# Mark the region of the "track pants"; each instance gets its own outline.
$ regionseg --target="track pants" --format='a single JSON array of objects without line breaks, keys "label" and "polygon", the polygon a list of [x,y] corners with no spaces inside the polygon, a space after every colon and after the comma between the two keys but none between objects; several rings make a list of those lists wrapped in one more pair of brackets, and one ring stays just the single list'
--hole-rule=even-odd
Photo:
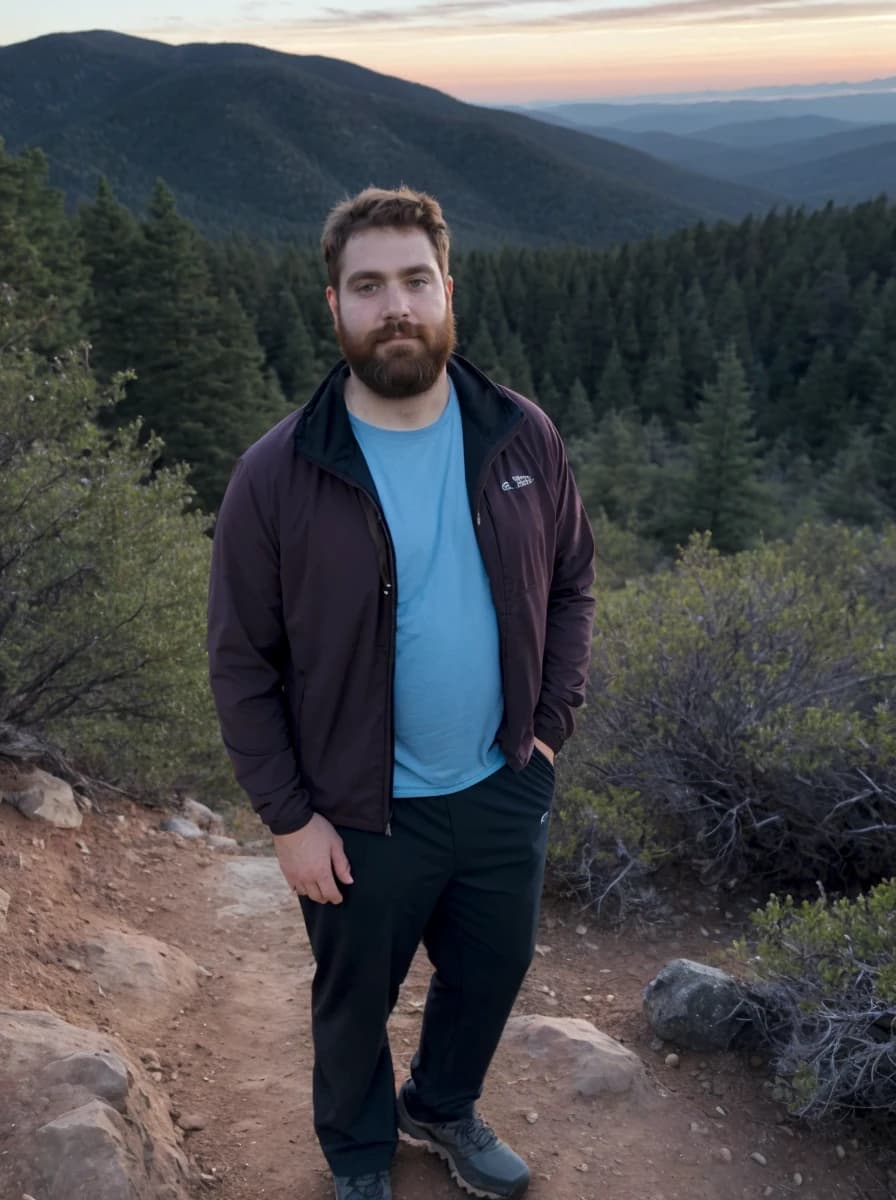
[{"label": "track pants", "polygon": [[389,1167],[397,1145],[394,1080],[386,1023],[421,940],[434,968],[423,1017],[421,1040],[413,1060],[407,1098],[409,1111],[420,1120],[447,1121],[470,1115],[534,951],[554,780],[553,768],[538,750],[519,774],[506,767],[474,786],[447,796],[395,800],[391,837],[339,827],[355,882],[343,888],[343,905],[322,905],[301,897],[301,904],[316,964],[312,993],[312,1027],[315,1055],[313,1098],[315,1130],[334,1175],[357,1175]]}]

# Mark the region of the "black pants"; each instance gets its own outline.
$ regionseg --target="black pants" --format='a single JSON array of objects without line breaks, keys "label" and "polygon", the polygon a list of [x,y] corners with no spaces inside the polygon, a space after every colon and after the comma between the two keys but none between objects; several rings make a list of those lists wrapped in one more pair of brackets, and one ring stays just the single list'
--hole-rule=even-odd
[{"label": "black pants", "polygon": [[412,1063],[407,1107],[417,1119],[449,1121],[471,1114],[490,1062],[533,955],[555,773],[538,750],[522,773],[505,767],[482,782],[454,795],[396,800],[390,837],[339,827],[355,882],[343,889],[343,905],[321,905],[302,897],[301,904],[317,967],[312,990],[312,1028],[315,1052],[313,1095],[315,1130],[333,1173],[352,1176],[389,1167],[397,1144],[393,1066],[386,1031],[387,1020],[421,939],[435,968],[425,1007],[420,1045]]}]

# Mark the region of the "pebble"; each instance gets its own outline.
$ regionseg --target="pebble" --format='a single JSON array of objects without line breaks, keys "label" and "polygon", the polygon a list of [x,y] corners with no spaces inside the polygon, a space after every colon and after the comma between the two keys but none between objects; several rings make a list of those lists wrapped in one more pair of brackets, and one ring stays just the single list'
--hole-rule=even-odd
[{"label": "pebble", "polygon": [[767,1165],[767,1159],[760,1151],[755,1151],[750,1154],[751,1159],[763,1167]]},{"label": "pebble", "polygon": [[663,1050],[664,1046],[663,1040],[658,1037],[654,1037],[650,1044],[650,1049],[655,1052],[659,1052]]},{"label": "pebble", "polygon": [[529,1124],[533,1124],[538,1121],[539,1115],[537,1111],[532,1111],[526,1114],[526,1120]]},{"label": "pebble", "polygon": [[205,1121],[202,1117],[195,1115],[188,1115],[178,1118],[178,1123],[181,1129],[186,1132],[202,1131],[205,1127]]},{"label": "pebble", "polygon": [[803,1175],[799,1172],[794,1172],[792,1179],[794,1186],[798,1187],[802,1185],[803,1181]]},{"label": "pebble", "polygon": [[727,1117],[727,1110],[723,1107],[718,1104],[715,1108],[715,1112],[722,1117]]},{"label": "pebble", "polygon": [[588,931],[587,926],[581,924],[576,927],[575,931],[577,935],[582,936],[587,935]]},{"label": "pebble", "polygon": [[674,1053],[671,1053],[665,1056],[665,1066],[672,1068],[678,1068],[680,1065],[680,1056]]},{"label": "pebble", "polygon": [[692,1121],[689,1126],[690,1132],[703,1135],[710,1133],[707,1125],[697,1121]]},{"label": "pebble", "polygon": [[843,1160],[846,1156],[846,1152],[843,1146],[838,1143],[835,1147],[835,1153],[838,1159]]},{"label": "pebble", "polygon": [[576,1167],[577,1171],[582,1173],[586,1173],[590,1170],[587,1163],[581,1163]]},{"label": "pebble", "polygon": [[731,1163],[733,1158],[731,1150],[726,1147],[720,1147],[717,1152],[716,1156],[718,1160],[729,1165]]},{"label": "pebble", "polygon": [[593,999],[592,994],[586,994],[581,997],[582,1001],[590,1003]]}]

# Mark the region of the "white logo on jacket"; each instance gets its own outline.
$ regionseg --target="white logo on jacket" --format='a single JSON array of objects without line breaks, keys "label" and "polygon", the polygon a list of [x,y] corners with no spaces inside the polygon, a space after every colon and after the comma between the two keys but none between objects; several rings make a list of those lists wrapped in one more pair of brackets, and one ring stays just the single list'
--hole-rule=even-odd
[{"label": "white logo on jacket", "polygon": [[510,480],[505,480],[501,485],[502,490],[507,492],[528,486],[534,484],[535,480],[533,476],[529,475],[513,475]]}]

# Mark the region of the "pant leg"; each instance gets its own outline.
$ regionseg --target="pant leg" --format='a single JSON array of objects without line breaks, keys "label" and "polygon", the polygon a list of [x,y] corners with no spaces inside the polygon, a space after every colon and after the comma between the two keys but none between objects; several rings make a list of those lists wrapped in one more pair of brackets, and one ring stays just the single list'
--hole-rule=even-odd
[{"label": "pant leg", "polygon": [[324,1154],[334,1174],[361,1174],[389,1167],[397,1143],[393,1068],[385,1026],[428,919],[449,876],[452,859],[450,828],[444,798],[396,802],[390,836],[340,828],[355,883],[342,887],[343,905],[321,905],[302,897],[302,909],[317,967],[312,987],[312,1030],[315,1053],[313,1080],[314,1125]]},{"label": "pant leg", "polygon": [[456,870],[426,926],[423,939],[435,969],[427,1001],[419,1050],[413,1061],[407,1093],[408,1108],[419,1120],[451,1121],[471,1114],[515,999],[534,954],[555,772],[545,757],[536,754],[528,766],[517,775],[506,767],[470,790],[447,798],[455,838]]}]

